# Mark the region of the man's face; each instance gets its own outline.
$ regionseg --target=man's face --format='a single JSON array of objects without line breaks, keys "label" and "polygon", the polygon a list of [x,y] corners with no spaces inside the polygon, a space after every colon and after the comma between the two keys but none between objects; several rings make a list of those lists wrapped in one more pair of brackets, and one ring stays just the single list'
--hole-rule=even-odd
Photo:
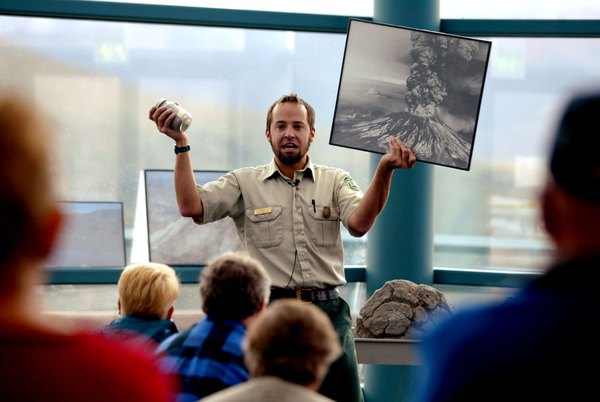
[{"label": "man's face", "polygon": [[295,103],[283,103],[274,107],[272,114],[272,124],[266,132],[267,138],[277,159],[284,165],[292,166],[300,162],[305,163],[304,159],[307,153],[314,136],[315,132],[310,128],[307,117],[307,111],[303,105]]}]

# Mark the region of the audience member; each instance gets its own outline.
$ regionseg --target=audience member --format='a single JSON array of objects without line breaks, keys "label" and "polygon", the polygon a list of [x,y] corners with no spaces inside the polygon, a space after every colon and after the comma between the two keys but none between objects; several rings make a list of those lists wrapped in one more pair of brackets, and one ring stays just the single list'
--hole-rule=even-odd
[{"label": "audience member", "polygon": [[555,246],[556,261],[539,277],[502,303],[461,312],[438,327],[423,340],[424,380],[415,400],[429,402],[456,401],[576,401],[593,399],[597,393],[595,363],[600,357],[597,335],[594,329],[594,320],[600,316],[600,299],[597,295],[600,278],[600,109],[600,92],[578,94],[571,99],[561,117],[549,160],[549,174],[540,198],[544,225]]},{"label": "audience member", "polygon": [[155,355],[146,349],[133,349],[95,333],[67,328],[57,322],[49,322],[42,313],[39,286],[45,283],[44,266],[55,246],[60,230],[63,214],[56,199],[52,170],[53,155],[50,145],[54,143],[50,121],[36,106],[36,102],[3,90],[0,95],[0,370],[0,400],[4,402],[28,401],[63,402],[150,401],[161,402],[169,401],[174,391],[174,379],[159,372]]},{"label": "audience member", "polygon": [[127,266],[121,274],[118,284],[119,298],[117,304],[120,317],[101,329],[100,332],[121,338],[133,335],[141,335],[143,339],[150,340],[157,345],[172,334],[178,333],[178,329],[172,319],[175,303],[179,296],[180,284],[176,273],[170,266],[158,263],[140,263]]},{"label": "audience member", "polygon": [[293,299],[281,299],[272,302],[267,308],[251,325],[244,342],[244,358],[250,374],[250,380],[216,393],[206,398],[205,402],[231,402],[252,401],[275,402],[324,402],[333,400],[318,393],[319,388],[327,373],[332,362],[341,355],[342,351],[337,334],[328,316],[318,306]]},{"label": "audience member", "polygon": [[212,259],[201,272],[199,286],[202,310],[205,314],[204,318],[186,331],[172,336],[161,343],[159,351],[167,354],[163,361],[166,372],[178,374],[181,382],[181,390],[176,401],[181,402],[194,401],[220,390],[247,380],[249,375],[243,360],[242,342],[248,326],[265,307],[269,299],[271,281],[263,266],[256,260],[241,252],[229,252]]}]

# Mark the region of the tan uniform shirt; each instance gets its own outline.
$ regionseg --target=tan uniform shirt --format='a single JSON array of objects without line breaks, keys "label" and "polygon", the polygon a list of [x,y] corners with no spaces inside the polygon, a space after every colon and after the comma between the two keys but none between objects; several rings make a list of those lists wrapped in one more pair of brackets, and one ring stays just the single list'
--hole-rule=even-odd
[{"label": "tan uniform shirt", "polygon": [[203,402],[243,402],[250,401],[273,402],[334,402],[333,400],[303,386],[272,376],[263,376],[261,377],[252,378],[247,381],[209,395],[202,399]]},{"label": "tan uniform shirt", "polygon": [[307,166],[303,169],[295,172],[294,178],[288,179],[280,173],[274,161],[262,166],[242,168],[229,172],[218,180],[198,186],[204,209],[204,219],[193,219],[198,223],[208,223],[229,216],[234,220],[241,240],[249,254],[263,263],[271,277],[273,286],[294,288],[336,286],[345,285],[343,250],[340,229],[340,221],[347,229],[349,217],[357,206],[363,195],[347,172],[340,169],[314,164],[309,159]]}]

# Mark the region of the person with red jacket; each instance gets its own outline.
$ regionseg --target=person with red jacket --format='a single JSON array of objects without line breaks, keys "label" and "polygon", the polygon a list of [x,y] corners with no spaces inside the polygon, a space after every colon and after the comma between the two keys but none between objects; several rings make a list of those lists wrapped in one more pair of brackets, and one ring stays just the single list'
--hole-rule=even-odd
[{"label": "person with red jacket", "polygon": [[22,401],[69,402],[112,402],[123,401],[170,402],[177,391],[175,379],[165,375],[159,369],[156,358],[150,349],[135,348],[93,332],[71,329],[56,322],[48,322],[42,313],[39,286],[45,283],[44,264],[53,250],[60,231],[63,215],[55,198],[55,188],[52,176],[52,131],[48,120],[41,110],[34,108],[35,102],[4,90],[0,95],[0,400],[4,402]]}]

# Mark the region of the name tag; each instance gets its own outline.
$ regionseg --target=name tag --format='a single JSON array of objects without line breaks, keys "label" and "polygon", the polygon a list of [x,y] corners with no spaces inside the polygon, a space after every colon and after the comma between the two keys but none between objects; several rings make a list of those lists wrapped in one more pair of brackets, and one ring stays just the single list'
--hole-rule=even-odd
[{"label": "name tag", "polygon": [[272,208],[270,207],[267,207],[263,208],[256,209],[252,212],[254,212],[254,215],[259,215],[268,214],[272,212]]}]

